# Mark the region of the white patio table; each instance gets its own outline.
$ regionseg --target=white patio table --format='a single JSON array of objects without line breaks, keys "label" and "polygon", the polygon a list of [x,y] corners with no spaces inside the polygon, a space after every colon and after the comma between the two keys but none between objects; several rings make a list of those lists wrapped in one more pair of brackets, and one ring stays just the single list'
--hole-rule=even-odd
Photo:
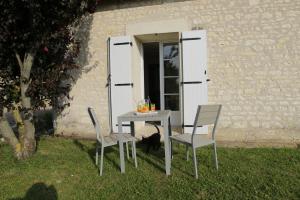
[{"label": "white patio table", "polygon": [[[118,116],[118,132],[121,133],[123,132],[122,127],[122,122],[130,122],[131,132],[132,135],[135,136],[134,126],[134,122],[137,121],[161,121],[162,124],[164,128],[164,139],[165,161],[165,165],[166,175],[170,175],[171,161],[170,146],[170,142],[169,135],[171,135],[171,128],[170,121],[171,111],[167,110],[163,110],[165,111],[156,111],[152,113],[140,114],[135,113],[137,112],[129,112],[125,114]],[[124,149],[123,146],[124,142],[120,141],[119,144],[120,157],[120,161],[121,173],[125,173]]]}]

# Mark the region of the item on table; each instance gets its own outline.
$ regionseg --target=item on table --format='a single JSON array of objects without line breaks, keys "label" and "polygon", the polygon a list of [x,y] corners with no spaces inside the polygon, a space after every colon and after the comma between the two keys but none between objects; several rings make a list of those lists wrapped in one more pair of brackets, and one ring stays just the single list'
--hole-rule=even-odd
[{"label": "item on table", "polygon": [[151,103],[151,111],[155,111],[155,104],[153,103]]},{"label": "item on table", "polygon": [[148,102],[147,104],[147,100],[144,99],[138,102],[137,111],[138,112],[144,113],[149,112],[150,108]]},{"label": "item on table", "polygon": [[142,112],[143,107],[142,104],[138,104],[137,108],[137,112]]},{"label": "item on table", "polygon": [[150,111],[155,111],[155,105],[156,104],[152,103],[151,102],[149,95],[147,99],[144,99],[138,102],[137,108],[137,112],[146,113]]},{"label": "item on table", "polygon": [[144,104],[143,112],[149,112],[149,108],[147,103]]},{"label": "item on table", "polygon": [[144,103],[145,105],[144,100],[142,100],[138,102],[137,109],[138,112],[143,112],[144,108]]}]

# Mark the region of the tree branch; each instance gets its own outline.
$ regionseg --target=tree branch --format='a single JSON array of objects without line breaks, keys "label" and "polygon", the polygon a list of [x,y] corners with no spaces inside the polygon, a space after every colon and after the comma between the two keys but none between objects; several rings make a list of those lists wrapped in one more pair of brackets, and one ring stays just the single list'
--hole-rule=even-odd
[{"label": "tree branch", "polygon": [[15,152],[17,155],[20,154],[21,150],[21,146],[13,131],[8,122],[5,118],[0,117],[0,132],[2,135],[13,148],[14,148]]},{"label": "tree branch", "polygon": [[21,70],[23,70],[23,66],[24,67],[19,54],[16,52],[15,53],[19,66]]},{"label": "tree branch", "polygon": [[21,77],[27,79],[29,79],[31,71],[32,66],[34,61],[35,53],[36,52],[26,52],[24,57],[24,61],[23,70],[21,73]]}]

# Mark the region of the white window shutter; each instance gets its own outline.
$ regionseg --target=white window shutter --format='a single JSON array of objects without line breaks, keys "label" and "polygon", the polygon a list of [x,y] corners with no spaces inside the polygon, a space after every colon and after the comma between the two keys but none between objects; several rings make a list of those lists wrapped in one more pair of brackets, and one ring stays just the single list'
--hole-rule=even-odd
[{"label": "white window shutter", "polygon": [[[181,36],[182,46],[182,74],[183,110],[183,121],[184,133],[192,133],[193,127],[194,122],[198,105],[204,104],[208,104],[207,89],[207,74],[206,70],[207,60],[207,45],[206,30],[197,30],[195,31],[182,32],[182,38]],[[207,126],[202,127],[198,127],[196,133],[199,134],[207,134],[208,130]]]},{"label": "white window shutter", "polygon": [[[111,118],[112,131],[116,133],[118,132],[117,119],[118,116],[125,113],[133,110],[133,95],[132,93],[133,89],[133,85],[131,72],[132,60],[132,45],[130,36],[122,36],[118,37],[110,37],[110,50],[109,54],[110,62],[110,83],[111,89],[110,87],[111,97],[110,96],[111,104]],[[123,124],[123,132],[130,132],[129,122]]]}]

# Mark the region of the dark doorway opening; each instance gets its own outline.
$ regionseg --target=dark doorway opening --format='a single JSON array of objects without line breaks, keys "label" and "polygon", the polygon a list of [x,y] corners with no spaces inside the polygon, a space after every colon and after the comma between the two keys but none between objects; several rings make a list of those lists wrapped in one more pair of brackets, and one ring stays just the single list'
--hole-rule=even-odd
[{"label": "dark doorway opening", "polygon": [[151,97],[150,98],[151,102],[156,104],[155,105],[157,110],[160,110],[160,70],[159,47],[159,43],[145,43],[143,44],[144,60],[144,76],[145,94],[145,98]]}]

